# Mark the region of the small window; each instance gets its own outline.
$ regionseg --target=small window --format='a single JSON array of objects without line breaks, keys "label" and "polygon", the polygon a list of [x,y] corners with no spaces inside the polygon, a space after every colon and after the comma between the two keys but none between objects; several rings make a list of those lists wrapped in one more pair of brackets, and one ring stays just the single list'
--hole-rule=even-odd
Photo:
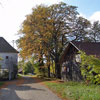
[{"label": "small window", "polygon": [[7,59],[10,57],[6,56],[6,60]]},{"label": "small window", "polygon": [[81,58],[80,54],[77,54],[76,57],[76,62],[80,63],[81,62]]}]

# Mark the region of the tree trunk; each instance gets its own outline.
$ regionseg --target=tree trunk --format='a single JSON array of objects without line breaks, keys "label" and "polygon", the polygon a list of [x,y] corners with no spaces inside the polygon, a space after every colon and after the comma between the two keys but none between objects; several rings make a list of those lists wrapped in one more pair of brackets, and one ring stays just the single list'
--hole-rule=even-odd
[{"label": "tree trunk", "polygon": [[61,79],[61,71],[60,64],[57,64],[57,68],[56,66],[57,70],[57,78]]},{"label": "tree trunk", "polygon": [[55,76],[55,71],[53,63],[54,64],[53,59],[52,58],[52,67],[54,78]]},{"label": "tree trunk", "polygon": [[58,55],[55,59],[55,70],[56,78],[62,79],[61,78],[61,68],[59,62],[59,58]]},{"label": "tree trunk", "polygon": [[48,64],[48,78],[50,78],[50,64]]},{"label": "tree trunk", "polygon": [[47,57],[47,61],[48,73],[48,78],[50,78],[50,57],[49,52]]}]

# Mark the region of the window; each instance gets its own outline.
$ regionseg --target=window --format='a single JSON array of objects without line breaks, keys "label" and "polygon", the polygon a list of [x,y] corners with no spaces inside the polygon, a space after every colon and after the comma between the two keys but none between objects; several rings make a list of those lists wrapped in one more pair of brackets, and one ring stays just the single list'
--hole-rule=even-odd
[{"label": "window", "polygon": [[80,54],[77,54],[75,58],[76,58],[76,62],[80,63],[81,61],[81,59]]},{"label": "window", "polygon": [[6,60],[7,59],[10,57],[6,56]]}]

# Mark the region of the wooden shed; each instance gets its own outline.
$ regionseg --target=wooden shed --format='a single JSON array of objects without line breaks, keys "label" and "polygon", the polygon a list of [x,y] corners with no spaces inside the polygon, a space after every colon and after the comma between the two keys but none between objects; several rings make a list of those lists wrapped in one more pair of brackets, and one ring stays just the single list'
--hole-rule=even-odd
[{"label": "wooden shed", "polygon": [[66,74],[65,76],[66,80],[78,81],[82,80],[82,78],[80,68],[80,63],[81,61],[79,52],[80,50],[83,51],[88,55],[94,55],[99,58],[100,58],[100,41],[99,43],[87,42],[77,42],[73,41],[75,42],[69,42],[64,51],[60,59],[60,63],[62,67],[63,70],[63,67],[66,67]]}]

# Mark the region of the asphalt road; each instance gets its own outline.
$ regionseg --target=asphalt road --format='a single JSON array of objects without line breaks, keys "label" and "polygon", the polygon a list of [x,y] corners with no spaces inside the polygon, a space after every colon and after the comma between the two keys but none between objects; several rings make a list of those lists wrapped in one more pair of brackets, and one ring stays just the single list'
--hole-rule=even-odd
[{"label": "asphalt road", "polygon": [[47,88],[40,84],[35,81],[35,79],[28,77],[24,77],[25,79],[24,83],[19,85],[13,84],[8,85],[6,88],[2,88],[0,91],[0,100],[62,100],[58,97],[51,91]]}]

